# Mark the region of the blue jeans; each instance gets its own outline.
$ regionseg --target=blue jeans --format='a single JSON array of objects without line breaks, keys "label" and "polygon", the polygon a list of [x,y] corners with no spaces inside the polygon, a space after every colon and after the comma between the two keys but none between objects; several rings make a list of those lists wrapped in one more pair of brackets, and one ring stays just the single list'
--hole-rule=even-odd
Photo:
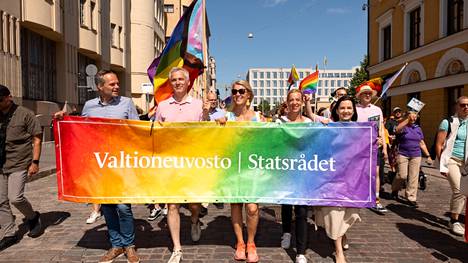
[{"label": "blue jeans", "polygon": [[112,247],[126,247],[130,246],[134,244],[135,232],[134,227],[133,216],[130,204],[101,204],[101,210],[104,216],[108,229],[109,237]]}]

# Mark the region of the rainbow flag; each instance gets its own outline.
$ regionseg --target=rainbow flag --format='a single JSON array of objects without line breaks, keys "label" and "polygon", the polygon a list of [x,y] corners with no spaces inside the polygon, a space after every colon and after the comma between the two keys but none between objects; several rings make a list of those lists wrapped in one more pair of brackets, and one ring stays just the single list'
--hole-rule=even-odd
[{"label": "rainbow flag", "polygon": [[293,65],[291,69],[290,74],[288,79],[289,87],[288,85],[288,90],[289,90],[291,86],[295,84],[299,79],[299,76],[296,70],[295,65]]},{"label": "rainbow flag", "polygon": [[197,77],[202,74],[204,69],[203,58],[203,37],[205,36],[203,28],[203,12],[205,12],[205,8],[202,0],[195,0],[187,9],[177,24],[161,55],[153,60],[147,71],[150,80],[154,87],[154,97],[157,103],[169,98],[173,92],[168,79],[168,74],[173,67],[182,67],[188,70],[190,75],[190,88]]},{"label": "rainbow flag", "polygon": [[308,94],[312,94],[316,92],[318,84],[318,80],[319,72],[316,68],[316,71],[313,73],[304,78],[300,83],[299,88],[303,93]]}]

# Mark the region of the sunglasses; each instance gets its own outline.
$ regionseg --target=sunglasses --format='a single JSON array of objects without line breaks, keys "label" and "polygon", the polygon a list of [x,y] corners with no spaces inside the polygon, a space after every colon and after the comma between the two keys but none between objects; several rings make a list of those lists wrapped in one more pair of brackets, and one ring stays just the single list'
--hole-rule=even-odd
[{"label": "sunglasses", "polygon": [[462,103],[464,104],[460,104],[458,105],[462,108],[468,107],[468,104],[466,104]]},{"label": "sunglasses", "polygon": [[236,95],[238,92],[241,96],[242,95],[246,93],[246,89],[232,89],[232,95]]}]

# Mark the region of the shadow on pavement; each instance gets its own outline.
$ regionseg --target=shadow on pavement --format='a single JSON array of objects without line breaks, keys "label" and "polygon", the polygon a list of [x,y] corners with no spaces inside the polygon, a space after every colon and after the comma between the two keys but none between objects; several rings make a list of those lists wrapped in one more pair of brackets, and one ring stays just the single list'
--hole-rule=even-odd
[{"label": "shadow on pavement", "polygon": [[468,250],[468,244],[458,240],[450,236],[450,234],[445,234],[436,230],[425,228],[427,227],[412,224],[404,223],[396,223],[397,226],[401,233],[402,233],[413,240],[417,242],[421,245],[427,248],[436,250],[432,254],[436,259],[449,262],[452,259],[457,259],[463,262],[468,262],[468,253],[465,252]]},{"label": "shadow on pavement", "polygon": [[[43,234],[45,230],[46,229],[51,226],[59,225],[69,217],[72,215],[68,212],[58,211],[53,211],[51,212],[41,213],[40,217],[42,224],[42,231],[40,235],[39,236]],[[25,221],[23,221],[23,223],[18,226],[18,230],[17,235],[19,239],[23,239],[22,238],[29,230],[27,225]]]},{"label": "shadow on pavement", "polygon": [[401,204],[390,204],[385,207],[391,211],[403,218],[408,219],[415,219],[423,223],[439,228],[444,229],[448,229],[448,221],[445,219],[436,216],[408,206]]}]

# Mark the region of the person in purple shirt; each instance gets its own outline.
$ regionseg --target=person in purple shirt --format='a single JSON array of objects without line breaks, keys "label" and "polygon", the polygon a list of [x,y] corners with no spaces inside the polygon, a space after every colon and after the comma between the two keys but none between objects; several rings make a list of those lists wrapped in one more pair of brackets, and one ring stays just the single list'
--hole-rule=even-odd
[{"label": "person in purple shirt", "polygon": [[398,146],[397,165],[397,175],[392,184],[392,195],[394,199],[398,200],[398,192],[401,188],[402,182],[408,181],[405,191],[406,198],[405,202],[410,206],[415,208],[418,207],[417,202],[418,178],[421,160],[421,149],[428,158],[428,163],[432,163],[431,157],[424,141],[423,133],[420,127],[415,123],[418,117],[418,113],[410,111],[407,115],[406,119],[399,124],[396,129]]}]

